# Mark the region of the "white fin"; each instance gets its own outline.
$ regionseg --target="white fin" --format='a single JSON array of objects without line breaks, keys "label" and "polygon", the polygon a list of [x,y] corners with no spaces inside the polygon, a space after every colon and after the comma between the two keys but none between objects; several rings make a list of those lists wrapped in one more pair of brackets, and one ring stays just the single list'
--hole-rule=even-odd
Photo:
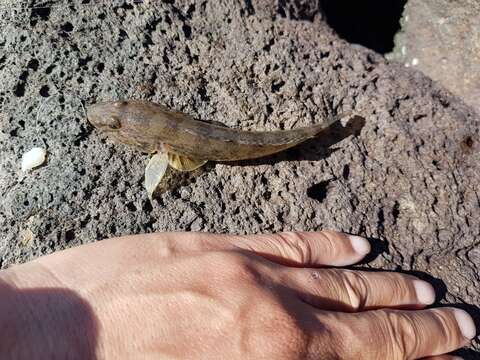
[{"label": "white fin", "polygon": [[159,152],[152,156],[145,169],[145,186],[148,193],[149,198],[152,199],[154,193],[161,181],[165,174],[169,164],[168,159],[168,155],[163,152]]},{"label": "white fin", "polygon": [[177,170],[182,171],[192,171],[204,165],[208,160],[201,160],[195,159],[185,156],[174,153],[168,153],[168,161],[171,167]]}]

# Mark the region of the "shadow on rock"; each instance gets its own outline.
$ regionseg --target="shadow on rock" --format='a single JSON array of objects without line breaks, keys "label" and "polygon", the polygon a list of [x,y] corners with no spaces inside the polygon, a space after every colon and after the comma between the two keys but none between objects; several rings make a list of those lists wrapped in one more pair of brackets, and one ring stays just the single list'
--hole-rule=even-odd
[{"label": "shadow on rock", "polygon": [[5,283],[0,281],[0,289],[2,301],[2,321],[4,325],[2,335],[4,347],[0,353],[18,359],[73,359],[92,360],[96,359],[96,350],[98,334],[98,325],[97,320],[90,305],[76,293],[67,289],[57,288],[16,289]]},{"label": "shadow on rock", "polygon": [[455,355],[460,356],[462,359],[467,360],[478,360],[480,357],[480,352],[468,349],[462,349],[457,351],[456,351],[452,354]]},{"label": "shadow on rock", "polygon": [[370,253],[358,264],[366,264],[373,261],[379,256],[382,254],[389,254],[389,249],[388,245],[389,245],[388,241],[377,238],[371,237],[366,237],[369,242],[371,246],[371,250]]}]

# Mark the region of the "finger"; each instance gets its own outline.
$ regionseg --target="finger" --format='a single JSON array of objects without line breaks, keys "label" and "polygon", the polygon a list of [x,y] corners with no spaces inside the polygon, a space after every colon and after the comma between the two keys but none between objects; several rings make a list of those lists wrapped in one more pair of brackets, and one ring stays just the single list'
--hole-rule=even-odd
[{"label": "finger", "polygon": [[201,233],[183,233],[179,236],[177,241],[170,241],[177,249],[214,250],[244,250],[249,251],[281,264],[296,266],[342,266],[354,264],[364,258],[370,251],[371,247],[367,240],[358,236],[349,235],[339,232],[326,230],[318,232],[287,232],[271,234],[248,235],[244,236]]},{"label": "finger", "polygon": [[334,231],[322,231],[318,232],[288,232],[266,235],[236,236],[232,238],[232,242],[235,247],[253,252],[262,256],[270,260],[284,265],[295,266],[344,266],[353,264],[358,262],[366,256],[370,250],[370,243],[365,239],[357,236],[353,236]]},{"label": "finger", "polygon": [[476,331],[473,319],[465,311],[454,308],[439,308],[435,309],[410,311],[394,310],[378,310],[352,314],[345,313],[321,312],[319,316],[321,322],[328,323],[334,334],[343,334],[343,339],[339,343],[338,350],[340,358],[348,354],[345,358],[364,359],[366,354],[376,354],[378,359],[418,359],[423,357],[441,355],[455,350],[468,344],[475,335]]},{"label": "finger", "polygon": [[439,355],[441,356],[436,356],[424,358],[421,360],[462,360],[464,359],[458,356],[450,355]]},{"label": "finger", "polygon": [[352,312],[386,307],[405,308],[421,308],[431,304],[435,301],[435,291],[430,284],[413,276],[394,272],[370,272],[339,269],[302,269],[284,268],[281,282],[286,284],[295,291],[302,300],[314,306],[324,309]]},{"label": "finger", "polygon": [[273,234],[240,236],[190,232],[186,233],[178,232],[149,234],[129,236],[113,240],[118,242],[142,240],[141,247],[149,247],[158,256],[170,256],[176,253],[194,252],[198,251],[241,250],[253,252],[268,259],[285,265],[302,266],[319,266],[323,265],[338,266],[351,265],[363,259],[370,250],[370,245],[366,239],[334,231],[322,231],[320,232],[289,232]]}]

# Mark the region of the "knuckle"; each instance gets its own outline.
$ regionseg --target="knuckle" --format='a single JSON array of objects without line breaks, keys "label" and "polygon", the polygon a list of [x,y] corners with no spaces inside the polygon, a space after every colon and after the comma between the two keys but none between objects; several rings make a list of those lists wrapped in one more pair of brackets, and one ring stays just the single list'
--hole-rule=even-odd
[{"label": "knuckle", "polygon": [[341,272],[341,276],[344,288],[346,293],[347,299],[352,310],[357,311],[362,310],[365,306],[369,294],[369,290],[368,282],[365,278],[360,272],[346,270]]},{"label": "knuckle", "polygon": [[393,300],[398,299],[413,298],[416,296],[415,291],[412,284],[415,278],[404,274],[390,273],[388,277],[390,292],[390,298]]},{"label": "knuckle", "polygon": [[337,239],[339,235],[339,233],[335,231],[331,230],[324,230],[320,232],[322,233],[321,234],[332,239]]},{"label": "knuckle", "polygon": [[274,239],[277,244],[280,254],[286,258],[292,259],[294,261],[300,263],[310,263],[312,259],[312,248],[310,242],[306,238],[304,234],[300,232],[284,232],[282,233],[278,233],[274,235]]},{"label": "knuckle", "polygon": [[400,354],[404,354],[407,358],[411,357],[410,353],[418,347],[418,342],[419,336],[417,336],[418,331],[416,325],[411,317],[406,316],[398,314],[393,321],[398,323],[393,327],[396,329],[396,333],[400,335],[398,338],[397,345]]},{"label": "knuckle", "polygon": [[374,350],[375,358],[382,359],[401,360],[417,358],[420,343],[419,328],[413,317],[404,312],[387,309],[379,310],[363,313],[362,317],[352,322],[348,321],[344,323],[338,321],[333,324],[335,332],[335,334],[341,334],[340,345],[337,349],[341,355],[340,358],[347,358],[366,359],[365,354]]},{"label": "knuckle", "polygon": [[325,231],[320,232],[323,242],[322,240],[322,250],[325,254],[326,255],[331,258],[337,258],[340,253],[340,249],[338,245],[338,233],[329,230],[325,230]]},{"label": "knuckle", "polygon": [[383,330],[381,334],[386,337],[384,338],[387,354],[393,359],[400,359],[411,358],[418,346],[418,330],[415,323],[412,318],[400,312],[385,310],[381,310],[377,312],[379,323]]}]

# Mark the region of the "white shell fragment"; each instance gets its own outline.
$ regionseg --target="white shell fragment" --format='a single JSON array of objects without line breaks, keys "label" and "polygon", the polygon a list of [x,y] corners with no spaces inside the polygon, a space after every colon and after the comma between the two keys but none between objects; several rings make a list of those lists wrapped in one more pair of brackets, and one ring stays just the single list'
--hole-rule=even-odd
[{"label": "white shell fragment", "polygon": [[146,167],[145,172],[145,186],[148,193],[149,198],[152,199],[154,193],[161,181],[166,172],[169,163],[167,154],[163,152],[160,152],[152,156]]},{"label": "white shell fragment", "polygon": [[28,171],[41,165],[45,162],[46,158],[46,150],[42,148],[37,147],[32,149],[26,153],[22,156],[22,162],[21,167],[24,172]]}]

